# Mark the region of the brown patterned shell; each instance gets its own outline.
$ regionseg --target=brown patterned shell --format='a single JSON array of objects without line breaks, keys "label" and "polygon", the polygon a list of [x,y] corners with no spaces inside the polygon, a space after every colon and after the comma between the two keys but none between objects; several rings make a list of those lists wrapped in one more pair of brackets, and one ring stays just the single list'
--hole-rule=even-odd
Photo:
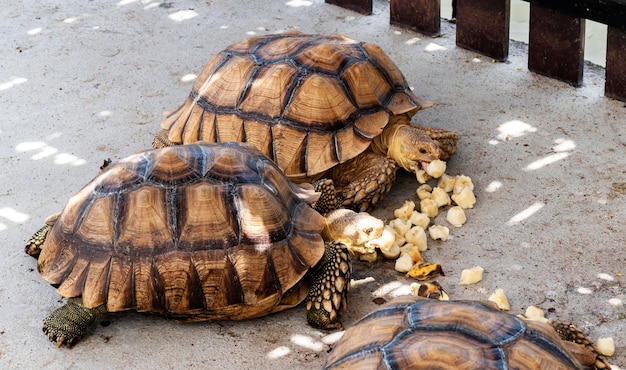
[{"label": "brown patterned shell", "polygon": [[564,347],[554,329],[549,325],[533,321],[527,321],[500,311],[488,304],[475,301],[438,301],[407,296],[398,298],[367,315],[346,331],[327,358],[324,369],[503,369],[585,369]]},{"label": "brown patterned shell", "polygon": [[307,293],[295,288],[293,297],[283,297],[324,254],[324,244],[320,234],[324,225],[323,217],[302,200],[311,194],[292,184],[271,161],[247,144],[205,144],[178,146],[138,153],[110,166],[69,200],[48,234],[38,261],[39,270],[47,281],[58,286],[58,292],[65,297],[82,296],[84,306],[95,307],[106,303],[109,312],[133,309],[201,320],[208,319],[242,319],[259,316],[291,307],[304,299]]},{"label": "brown patterned shell", "polygon": [[161,125],[168,133],[169,140],[175,143],[192,143],[199,140],[212,142],[243,141],[250,142],[276,162],[289,178],[312,177],[363,152],[374,138],[381,133],[391,115],[406,113],[414,114],[417,110],[430,104],[419,99],[411,92],[400,70],[378,46],[337,35],[333,36],[306,35],[298,32],[246,38],[213,56],[198,77],[190,95],[180,107],[168,115]]}]

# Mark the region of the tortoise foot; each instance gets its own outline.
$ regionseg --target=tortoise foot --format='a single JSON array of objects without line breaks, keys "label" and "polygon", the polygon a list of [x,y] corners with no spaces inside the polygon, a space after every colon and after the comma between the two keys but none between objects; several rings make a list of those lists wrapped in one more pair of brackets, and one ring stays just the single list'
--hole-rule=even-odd
[{"label": "tortoise foot", "polygon": [[327,242],[324,255],[312,277],[312,285],[306,299],[307,317],[307,321],[311,326],[322,329],[342,328],[339,318],[340,313],[347,303],[347,297],[351,276],[351,267],[349,254],[347,249],[342,243],[334,242]]},{"label": "tortoise foot", "polygon": [[43,327],[43,331],[52,342],[56,343],[57,347],[65,345],[69,348],[85,335],[89,327],[94,323],[97,318],[103,314],[106,310],[104,305],[91,309],[85,308],[78,299],[69,299],[67,304],[54,310],[44,321]]}]

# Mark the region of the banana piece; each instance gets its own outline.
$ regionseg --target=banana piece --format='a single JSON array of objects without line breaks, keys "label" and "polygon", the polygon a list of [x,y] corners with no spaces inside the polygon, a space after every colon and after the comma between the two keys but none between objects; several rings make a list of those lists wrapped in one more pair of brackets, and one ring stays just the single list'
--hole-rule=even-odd
[{"label": "banana piece", "polygon": [[446,162],[438,159],[434,160],[429,163],[426,169],[426,173],[434,178],[439,178],[445,173],[446,167]]},{"label": "banana piece", "polygon": [[447,213],[446,220],[452,225],[456,227],[461,227],[466,221],[466,216],[464,211],[462,207],[458,206],[457,206],[449,208]]},{"label": "banana piece", "polygon": [[506,311],[510,311],[510,306],[507,298],[503,290],[499,288],[495,290],[495,291],[488,299],[488,300],[493,302],[497,305],[499,309]]},{"label": "banana piece", "polygon": [[440,240],[445,241],[448,239],[449,235],[449,230],[447,227],[440,225],[434,225],[428,228],[428,229],[431,239],[435,240],[439,239]]},{"label": "banana piece", "polygon": [[413,262],[412,258],[409,254],[403,253],[401,253],[399,258],[396,260],[395,265],[395,270],[402,273],[406,273],[406,272],[410,271],[414,263]]},{"label": "banana piece", "polygon": [[461,285],[468,285],[477,283],[481,281],[484,270],[481,266],[476,266],[470,269],[466,269],[462,270],[461,277],[459,283]]},{"label": "banana piece", "polygon": [[425,214],[414,210],[409,219],[412,225],[422,227],[423,229],[427,229],[429,224],[430,224],[430,218]]},{"label": "banana piece", "polygon": [[429,217],[431,218],[435,218],[438,214],[438,210],[439,206],[438,206],[437,202],[431,199],[424,199],[420,201],[420,212],[425,214]]},{"label": "banana piece", "polygon": [[443,174],[439,179],[437,185],[439,187],[443,189],[448,193],[453,191],[456,181],[457,176],[450,176],[446,174]]},{"label": "banana piece", "polygon": [[427,199],[431,197],[431,193],[433,189],[430,185],[426,184],[422,184],[424,185],[419,186],[416,191],[417,196],[420,200],[425,199]]},{"label": "banana piece", "polygon": [[451,204],[451,200],[449,195],[448,194],[444,189],[439,187],[436,187],[432,190],[431,194],[430,199],[434,200],[437,203],[438,207],[446,206]]},{"label": "banana piece", "polygon": [[395,210],[394,211],[394,217],[404,220],[408,220],[410,217],[415,208],[415,203],[412,201],[408,200],[403,203],[403,205],[399,208]]},{"label": "banana piece", "polygon": [[459,206],[465,209],[472,208],[476,201],[473,191],[469,187],[465,187],[458,193],[454,193],[451,197],[454,202]]},{"label": "banana piece", "polygon": [[426,234],[423,228],[419,226],[413,226],[404,236],[407,243],[415,246],[420,251],[425,251],[427,248],[427,239]]},{"label": "banana piece", "polygon": [[596,345],[596,351],[603,355],[610,357],[614,355],[615,351],[615,345],[614,340],[611,336],[607,338],[598,338]]}]

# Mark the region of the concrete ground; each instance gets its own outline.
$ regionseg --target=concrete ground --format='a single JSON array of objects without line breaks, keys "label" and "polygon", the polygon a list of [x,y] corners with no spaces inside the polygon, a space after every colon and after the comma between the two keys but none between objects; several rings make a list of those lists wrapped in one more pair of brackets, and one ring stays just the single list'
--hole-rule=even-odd
[{"label": "concrete ground", "polygon": [[[23,244],[42,224],[46,216],[61,209],[69,197],[89,181],[105,158],[118,159],[149,146],[165,110],[179,105],[190,91],[193,79],[213,53],[249,35],[296,29],[311,33],[339,33],[380,45],[400,67],[417,95],[439,104],[416,115],[415,122],[458,131],[462,136],[458,153],[448,164],[448,174],[466,174],[474,180],[477,203],[463,228],[451,228],[451,240],[430,243],[424,259],[441,263],[447,276],[438,279],[453,298],[485,299],[497,288],[504,288],[515,314],[537,304],[551,316],[574,321],[594,338],[613,337],[618,348],[610,363],[626,368],[626,210],[626,108],[623,103],[603,98],[603,69],[588,64],[583,87],[578,89],[528,72],[525,45],[512,43],[510,61],[502,64],[455,46],[454,26],[443,22],[441,38],[431,38],[388,25],[388,2],[375,0],[373,16],[362,16],[316,0],[266,1],[182,0],[160,3],[149,0],[95,1],[0,1],[0,142],[0,368],[124,368],[319,369],[336,335],[307,326],[303,307],[251,321],[184,324],[164,318],[133,313],[112,315],[99,322],[88,336],[72,349],[57,349],[41,332],[42,319],[62,303],[56,293],[37,273],[35,260],[23,254]],[[393,270],[393,261],[355,262],[355,276],[362,282],[353,289],[343,323],[347,326],[377,306],[373,299],[403,293],[411,281]],[[414,199],[415,177],[402,173],[393,191],[373,214],[388,220],[405,199]],[[458,286],[461,270],[478,265],[485,269],[484,281],[472,286]],[[435,222],[446,225],[441,215]]]}]

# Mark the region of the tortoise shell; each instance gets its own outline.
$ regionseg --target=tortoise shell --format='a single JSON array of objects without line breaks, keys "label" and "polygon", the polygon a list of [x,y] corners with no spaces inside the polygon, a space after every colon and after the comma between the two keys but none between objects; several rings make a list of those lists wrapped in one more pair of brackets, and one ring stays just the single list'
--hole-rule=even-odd
[{"label": "tortoise shell", "polygon": [[133,309],[197,320],[214,319],[243,319],[259,316],[291,307],[306,298],[306,290],[292,289],[324,254],[324,243],[320,235],[325,220],[305,202],[312,193],[291,183],[273,163],[249,144],[203,144],[171,147],[138,153],[111,165],[69,200],[62,212],[54,220],[38,261],[38,268],[45,279],[56,286],[63,297],[82,296],[83,304],[89,308],[105,304],[109,312]]},{"label": "tortoise shell", "polygon": [[324,369],[517,369],[585,369],[565,347],[553,328],[549,325],[534,321],[527,321],[500,311],[490,304],[476,301],[442,301],[407,296],[398,298],[367,315],[346,331],[327,358]]},{"label": "tortoise shell", "polygon": [[184,144],[202,140],[210,142],[243,141],[251,143],[276,162],[290,179],[311,178],[362,153],[387,124],[390,116],[405,113],[414,115],[417,110],[430,104],[419,99],[411,92],[402,73],[380,47],[366,42],[359,42],[340,35],[329,36],[307,35],[297,32],[247,38],[234,44],[212,57],[197,79],[191,93],[183,104],[168,115],[161,125],[171,142]]}]

